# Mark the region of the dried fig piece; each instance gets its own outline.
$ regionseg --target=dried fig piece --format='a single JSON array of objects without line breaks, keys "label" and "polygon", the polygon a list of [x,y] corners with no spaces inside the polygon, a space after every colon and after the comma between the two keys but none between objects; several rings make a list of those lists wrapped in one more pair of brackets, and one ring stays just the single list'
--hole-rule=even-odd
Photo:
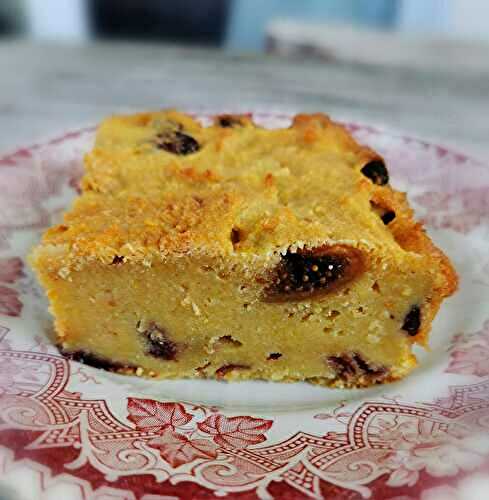
[{"label": "dried fig piece", "polygon": [[282,357],[282,354],[278,352],[273,352],[268,355],[267,360],[276,360]]},{"label": "dried fig piece", "polygon": [[402,327],[402,330],[406,331],[410,336],[415,336],[419,331],[421,324],[421,311],[419,306],[415,305],[410,310],[405,317]]},{"label": "dried fig piece", "polygon": [[381,219],[385,225],[387,225],[395,219],[396,215],[394,211],[390,210],[381,215]]},{"label": "dried fig piece", "polygon": [[347,383],[352,383],[361,378],[367,379],[370,383],[377,383],[382,381],[388,376],[388,372],[385,367],[373,365],[364,360],[362,356],[357,353],[346,353],[338,356],[330,356],[327,358],[327,362],[332,369],[334,370],[337,377]]},{"label": "dried fig piece", "polygon": [[61,347],[59,347],[61,354],[68,359],[75,361],[97,368],[115,372],[137,370],[136,366],[111,360],[99,355],[83,350],[78,350],[72,351],[66,350]]},{"label": "dried fig piece", "polygon": [[145,344],[145,349],[146,353],[156,358],[167,360],[175,360],[177,355],[177,344],[169,339],[167,331],[152,321],[142,332],[138,325],[138,332],[143,336]]},{"label": "dried fig piece", "polygon": [[374,184],[379,185],[386,185],[389,181],[389,175],[386,167],[384,163],[381,159],[377,159],[367,163],[361,170],[362,174],[371,180]]},{"label": "dried fig piece", "polygon": [[225,365],[216,370],[215,373],[216,378],[222,378],[229,373],[235,370],[243,370],[250,369],[250,367],[246,365],[232,364],[228,364],[230,365]]},{"label": "dried fig piece", "polygon": [[199,143],[194,138],[189,135],[177,130],[157,134],[156,145],[158,148],[177,155],[186,155],[197,152],[200,148]]},{"label": "dried fig piece", "polygon": [[243,126],[243,124],[239,118],[231,115],[222,115],[218,117],[217,122],[218,125],[223,128],[230,128],[239,127]]},{"label": "dried fig piece", "polygon": [[272,273],[270,283],[265,290],[265,301],[272,302],[299,301],[323,295],[355,279],[363,272],[365,267],[362,252],[357,249],[343,245],[337,245],[331,246],[325,245],[311,249],[306,248],[295,251],[288,250]]}]

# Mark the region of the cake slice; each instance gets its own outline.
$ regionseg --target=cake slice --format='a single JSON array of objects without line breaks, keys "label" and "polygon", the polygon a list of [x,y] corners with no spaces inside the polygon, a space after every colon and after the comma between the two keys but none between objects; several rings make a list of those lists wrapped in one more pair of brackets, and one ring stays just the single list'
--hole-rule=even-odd
[{"label": "cake slice", "polygon": [[322,114],[296,115],[290,128],[269,130],[256,126],[248,115],[218,115],[213,125],[205,128],[188,115],[170,111],[107,118],[99,128],[93,150],[86,156],[82,192],[60,224],[49,229],[31,255],[31,263],[48,294],[60,351],[73,359],[120,372],[160,378],[195,377],[226,379],[262,379],[278,381],[306,381],[339,387],[358,387],[400,379],[416,366],[413,343],[426,344],[430,326],[443,298],[454,292],[458,279],[446,256],[435,247],[413,215],[404,194],[391,189],[385,161],[374,151],[356,143],[347,130]]}]

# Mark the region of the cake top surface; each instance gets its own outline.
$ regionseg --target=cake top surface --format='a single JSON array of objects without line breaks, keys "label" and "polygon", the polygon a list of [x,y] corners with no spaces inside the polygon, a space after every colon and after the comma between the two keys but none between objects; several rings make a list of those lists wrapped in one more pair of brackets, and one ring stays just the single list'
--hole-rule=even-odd
[{"label": "cake top surface", "polygon": [[211,126],[205,127],[191,117],[173,110],[107,118],[99,127],[94,148],[86,156],[82,192],[64,218],[63,222],[47,231],[43,239],[43,247],[55,247],[72,261],[96,259],[110,263],[114,258],[147,262],[159,256],[196,254],[215,255],[243,255],[253,258],[269,258],[292,247],[314,246],[330,242],[369,247],[383,246],[399,252],[403,252],[391,228],[390,219],[395,215],[393,226],[414,227],[410,210],[402,194],[390,189],[388,175],[381,157],[369,148],[358,144],[345,128],[321,114],[297,115],[289,128],[269,130],[256,126],[249,115],[219,115]]}]

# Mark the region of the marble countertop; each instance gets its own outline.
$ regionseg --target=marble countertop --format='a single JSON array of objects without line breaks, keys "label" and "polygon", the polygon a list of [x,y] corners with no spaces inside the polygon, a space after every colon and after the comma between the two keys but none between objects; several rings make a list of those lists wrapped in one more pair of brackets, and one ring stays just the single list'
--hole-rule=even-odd
[{"label": "marble countertop", "polygon": [[410,133],[428,140],[434,140],[484,160],[489,152],[489,77],[481,72],[435,72],[405,67],[387,67],[293,59],[259,55],[235,55],[213,50],[126,43],[95,43],[78,46],[62,45],[58,43],[33,44],[21,41],[3,41],[0,45],[0,66],[2,73],[0,80],[0,151],[7,151],[18,145],[25,145],[67,129],[97,123],[105,114],[151,108],[174,107],[192,109],[227,110],[324,111],[339,119],[352,119]]}]

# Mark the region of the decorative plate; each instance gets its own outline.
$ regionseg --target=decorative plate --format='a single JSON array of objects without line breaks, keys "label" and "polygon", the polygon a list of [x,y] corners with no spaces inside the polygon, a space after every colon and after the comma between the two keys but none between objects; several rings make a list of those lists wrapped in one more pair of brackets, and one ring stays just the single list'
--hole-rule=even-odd
[{"label": "decorative plate", "polygon": [[[299,499],[306,498],[426,500],[468,499],[478,487],[487,496],[489,482],[489,168],[465,156],[433,144],[357,124],[347,124],[358,140],[380,151],[387,159],[394,185],[407,191],[419,217],[424,219],[435,242],[449,254],[461,277],[459,293],[445,303],[435,322],[430,352],[419,351],[420,367],[404,381],[364,390],[334,390],[306,385],[257,382],[176,381],[158,382],[112,374],[63,359],[49,341],[51,324],[46,301],[25,261],[26,255],[45,227],[57,219],[76,194],[82,157],[93,141],[93,128],[67,133],[49,142],[25,147],[0,158],[0,439],[0,497],[30,499],[208,499],[216,497],[247,499]],[[256,113],[254,119],[266,126],[287,126],[288,115]]]}]

